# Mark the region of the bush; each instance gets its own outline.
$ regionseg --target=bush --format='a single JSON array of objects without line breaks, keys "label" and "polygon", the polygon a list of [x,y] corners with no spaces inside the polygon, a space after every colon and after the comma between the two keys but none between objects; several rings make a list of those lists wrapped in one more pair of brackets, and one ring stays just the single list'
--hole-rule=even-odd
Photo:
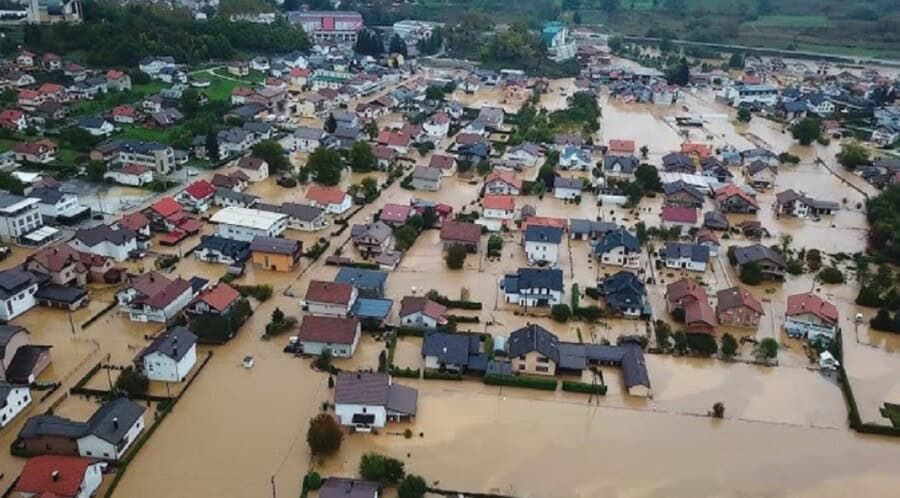
[{"label": "bush", "polygon": [[801,275],[804,271],[804,266],[803,262],[798,259],[792,259],[787,262],[786,266],[786,270],[789,274],[794,275]]},{"label": "bush", "polygon": [[777,356],[779,346],[775,339],[768,337],[766,337],[759,342],[754,352],[754,356],[759,360],[770,360],[776,358]]},{"label": "bush", "polygon": [[552,378],[548,378],[521,376],[509,376],[487,375],[483,378],[483,382],[488,385],[496,385],[516,387],[529,388],[541,390],[554,391],[557,387],[557,380]]},{"label": "bush", "polygon": [[115,390],[126,393],[129,396],[141,395],[146,393],[149,388],[149,380],[143,372],[130,366],[120,372],[120,376],[116,379]]},{"label": "bush", "polygon": [[590,322],[594,322],[598,320],[603,317],[604,313],[603,309],[596,305],[591,305],[589,306],[579,307],[574,310],[573,315],[583,320]]},{"label": "bush", "polygon": [[251,296],[257,299],[258,301],[263,302],[271,298],[273,294],[273,286],[266,284],[259,285],[239,285],[234,287],[244,296]]},{"label": "bush", "polygon": [[323,485],[323,480],[320,474],[314,471],[310,471],[304,478],[304,482],[303,485],[306,489],[315,491],[319,489]]},{"label": "bush", "polygon": [[454,270],[458,270],[463,268],[467,254],[466,248],[460,245],[453,245],[448,248],[445,259],[448,268]]},{"label": "bush", "polygon": [[481,319],[477,316],[468,316],[452,315],[448,315],[446,319],[450,322],[459,323],[479,323]]},{"label": "bush", "polygon": [[501,255],[502,248],[503,244],[503,238],[498,235],[491,235],[487,243],[488,257],[497,257]]},{"label": "bush", "polygon": [[692,353],[704,356],[708,356],[716,354],[718,351],[718,345],[714,337],[710,335],[700,333],[702,334],[686,334],[687,346]]},{"label": "bush", "polygon": [[567,322],[571,318],[572,314],[571,308],[565,304],[558,304],[551,307],[551,316],[555,321],[560,322]]},{"label": "bush", "polygon": [[407,367],[401,367],[391,366],[390,371],[391,375],[396,377],[407,378],[420,378],[420,370]]},{"label": "bush", "polygon": [[607,386],[604,384],[592,384],[575,381],[562,381],[562,390],[564,391],[582,393],[590,394],[605,395],[607,391]]},{"label": "bush", "polygon": [[862,286],[856,299],[856,304],[868,307],[880,307],[885,303],[880,294],[878,286],[874,284],[868,284]]},{"label": "bush", "polygon": [[343,439],[343,432],[336,419],[332,415],[325,413],[321,413],[310,420],[309,428],[307,434],[307,442],[313,455],[318,456],[323,456],[333,454],[339,450]]},{"label": "bush", "polygon": [[394,484],[399,482],[405,475],[404,463],[396,459],[375,453],[364,453],[359,464],[359,473],[362,478],[366,480],[375,481],[384,484]]},{"label": "bush", "polygon": [[722,338],[721,350],[723,354],[729,357],[733,356],[737,353],[738,347],[738,342],[733,335],[729,333],[725,333]]},{"label": "bush", "polygon": [[832,266],[822,269],[818,274],[818,279],[824,283],[829,284],[840,284],[844,282],[844,276],[840,270]]},{"label": "bush", "polygon": [[398,498],[423,498],[427,490],[427,485],[425,481],[421,476],[415,475],[407,475],[398,487],[397,491],[398,493]]},{"label": "bush", "polygon": [[759,285],[762,281],[762,270],[760,266],[757,262],[749,262],[741,266],[740,278],[741,282],[747,285]]},{"label": "bush", "polygon": [[429,370],[425,370],[424,375],[424,379],[433,380],[448,380],[459,381],[463,379],[462,373],[457,372],[441,371]]}]

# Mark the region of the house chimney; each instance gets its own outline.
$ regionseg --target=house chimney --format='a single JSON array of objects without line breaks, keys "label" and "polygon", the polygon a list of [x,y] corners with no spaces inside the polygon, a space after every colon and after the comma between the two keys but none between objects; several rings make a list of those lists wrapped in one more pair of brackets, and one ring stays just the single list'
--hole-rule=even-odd
[{"label": "house chimney", "polygon": [[59,474],[60,474],[58,470],[53,470],[51,473],[51,480],[55,482],[59,480]]},{"label": "house chimney", "polygon": [[113,425],[115,429],[118,429],[119,425],[119,421],[118,417],[114,417],[113,420]]}]

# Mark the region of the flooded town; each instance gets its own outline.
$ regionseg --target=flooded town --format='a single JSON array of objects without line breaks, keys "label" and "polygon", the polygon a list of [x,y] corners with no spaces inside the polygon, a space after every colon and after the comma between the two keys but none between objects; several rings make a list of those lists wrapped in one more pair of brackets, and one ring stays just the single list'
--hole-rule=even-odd
[{"label": "flooded town", "polygon": [[[23,40],[0,60],[4,102],[0,117],[0,394],[1,489],[5,496],[114,497],[673,497],[893,497],[900,482],[900,157],[900,64],[709,50],[623,40],[570,20],[541,20],[534,35],[544,73],[453,56],[470,25],[409,20],[378,26],[354,10],[235,11],[209,19],[196,7],[178,22],[156,11],[105,6],[102,14],[140,25],[139,17],[189,32],[188,25],[231,27],[228,55],[185,53],[180,45],[116,65],[62,52],[64,27],[102,25],[76,0],[66,0],[60,12],[37,1],[22,12]],[[489,29],[498,44],[517,27]]]}]

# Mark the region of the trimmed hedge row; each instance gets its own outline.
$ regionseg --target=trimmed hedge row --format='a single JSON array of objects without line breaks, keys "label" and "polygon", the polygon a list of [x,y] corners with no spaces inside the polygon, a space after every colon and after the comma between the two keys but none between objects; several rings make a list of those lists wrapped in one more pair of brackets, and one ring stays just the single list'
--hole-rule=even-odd
[{"label": "trimmed hedge row", "polygon": [[582,393],[590,394],[605,395],[607,391],[607,386],[604,384],[592,384],[575,381],[563,381],[562,386],[563,391]]},{"label": "trimmed hedge row", "polygon": [[435,380],[446,380],[459,381],[463,380],[462,374],[457,372],[446,372],[429,370],[425,370],[424,375],[424,379]]},{"label": "trimmed hedge row", "polygon": [[483,382],[488,385],[496,385],[527,388],[550,391],[555,391],[557,387],[557,380],[553,378],[545,378],[521,376],[507,376],[487,375],[483,378]]},{"label": "trimmed hedge row", "polygon": [[447,318],[448,321],[458,323],[479,323],[481,319],[477,316],[468,316],[452,315],[448,315]]},{"label": "trimmed hedge row", "polygon": [[[407,367],[401,367],[391,366],[390,372],[393,376],[405,378],[420,378],[420,370]],[[427,377],[427,373],[426,371],[426,379]]]}]

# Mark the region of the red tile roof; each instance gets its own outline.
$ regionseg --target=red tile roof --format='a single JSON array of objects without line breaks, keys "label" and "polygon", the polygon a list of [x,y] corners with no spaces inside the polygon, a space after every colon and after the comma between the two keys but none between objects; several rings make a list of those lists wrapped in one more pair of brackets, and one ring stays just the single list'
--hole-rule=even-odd
[{"label": "red tile roof", "polygon": [[225,283],[219,283],[214,287],[201,293],[195,300],[195,302],[204,302],[217,311],[222,312],[226,311],[233,303],[241,297],[240,293],[236,289]]},{"label": "red tile roof", "polygon": [[608,147],[608,151],[612,153],[626,153],[630,154],[635,152],[635,142],[632,140],[626,140],[610,139]]},{"label": "red tile roof", "polygon": [[396,223],[405,223],[409,217],[412,211],[412,207],[407,205],[403,205],[391,203],[384,204],[384,206],[379,217],[381,221]]},{"label": "red tile roof", "polygon": [[134,163],[132,163],[123,167],[119,172],[123,174],[134,175],[142,175],[147,172],[152,170],[147,166],[142,165]]},{"label": "red tile roof", "polygon": [[353,285],[344,283],[339,283],[320,281],[311,281],[306,295],[306,300],[309,301],[346,305],[350,303],[353,291]]},{"label": "red tile roof", "polygon": [[[685,323],[688,327],[688,332],[712,332],[706,328],[714,328],[717,324],[715,312],[709,304],[704,300],[693,300],[685,306]],[[701,328],[694,328],[699,325]]]},{"label": "red tile roof", "polygon": [[483,205],[485,209],[507,210],[511,211],[515,209],[515,199],[513,196],[505,195],[486,195],[483,199]]},{"label": "red tile roof", "polygon": [[762,305],[747,289],[740,287],[735,287],[722,290],[717,293],[717,304],[720,310],[727,310],[743,306],[747,307],[759,314],[763,316],[764,312]]},{"label": "red tile roof", "polygon": [[476,244],[480,241],[482,230],[481,226],[476,224],[470,223],[455,222],[447,221],[442,226],[440,237],[441,241],[471,243]]},{"label": "red tile roof", "polygon": [[124,77],[125,73],[123,71],[117,70],[109,70],[106,74],[107,79],[109,79],[116,80]]},{"label": "red tile roof", "polygon": [[756,199],[739,187],[733,184],[728,184],[721,188],[715,192],[715,197],[718,202],[721,202],[731,197],[736,195],[740,197],[748,203],[758,208],[758,203]]},{"label": "red tile roof", "polygon": [[[72,456],[52,455],[40,455],[27,460],[14,489],[20,493],[30,493],[34,494],[49,493],[61,498],[75,497],[79,495],[79,489],[89,466],[97,462],[91,459]],[[53,472],[57,472],[56,479]]]},{"label": "red tile roof", "polygon": [[662,211],[661,218],[663,221],[695,224],[698,219],[698,210],[694,208],[667,206],[663,206]]},{"label": "red tile roof", "polygon": [[399,314],[401,318],[408,315],[420,312],[424,315],[437,320],[443,318],[447,311],[446,307],[425,297],[411,296],[404,296],[401,302],[401,308]]},{"label": "red tile roof", "polygon": [[132,214],[124,215],[118,222],[119,225],[130,230],[137,231],[149,225],[150,221],[141,213],[137,212]]},{"label": "red tile roof", "polygon": [[378,136],[377,140],[379,144],[402,147],[408,146],[411,140],[410,136],[402,133],[386,131],[382,131]]},{"label": "red tile roof", "polygon": [[215,188],[208,180],[198,180],[184,189],[191,197],[200,200],[213,196],[215,193]]},{"label": "red tile roof", "polygon": [[64,87],[61,85],[53,83],[45,83],[39,87],[38,91],[42,94],[52,94],[60,92],[64,90]]},{"label": "red tile roof", "polygon": [[136,110],[134,107],[127,105],[122,105],[114,108],[112,112],[113,116],[133,116],[136,114]]},{"label": "red tile roof", "polygon": [[77,251],[66,244],[56,246],[47,247],[36,252],[28,259],[35,261],[48,270],[52,272],[56,272],[61,270],[70,264],[80,261]]},{"label": "red tile roof", "polygon": [[524,233],[528,226],[540,226],[561,228],[565,230],[568,226],[568,221],[565,219],[549,217],[535,216],[530,216],[522,224],[521,229]]},{"label": "red tile roof", "polygon": [[705,144],[685,143],[681,145],[680,153],[689,154],[695,153],[701,158],[705,158],[709,157],[712,153],[712,146]]},{"label": "red tile roof", "polygon": [[40,92],[33,90],[27,89],[19,92],[18,97],[19,100],[24,100],[22,99],[28,100],[36,98],[40,96]]},{"label": "red tile roof", "polygon": [[499,181],[507,184],[519,189],[521,189],[523,185],[523,180],[517,177],[514,173],[507,171],[499,171],[489,174],[485,180],[485,185],[495,181]]},{"label": "red tile roof", "polygon": [[810,313],[822,319],[831,324],[835,324],[838,319],[838,311],[835,305],[818,297],[812,293],[805,293],[788,296],[786,316],[795,316]]},{"label": "red tile roof", "polygon": [[685,298],[693,298],[693,300],[698,300],[707,301],[708,298],[705,289],[693,279],[684,278],[672,283],[667,286],[665,296],[667,301],[671,303],[676,303],[680,302],[683,304]]},{"label": "red tile roof", "polygon": [[311,200],[323,205],[332,204],[341,204],[344,200],[347,194],[339,189],[323,187],[317,185],[313,185],[308,190],[306,195],[307,199]]},{"label": "red tile roof", "polygon": [[357,318],[347,318],[314,316],[308,315],[304,317],[298,331],[298,336],[301,341],[312,342],[340,344],[351,344],[354,342],[359,325]]},{"label": "red tile roof", "polygon": [[182,208],[172,197],[166,197],[151,205],[151,209],[163,217],[167,218],[180,212]]},{"label": "red tile roof", "polygon": [[430,159],[429,163],[429,167],[436,168],[444,170],[452,169],[456,160],[455,157],[447,155],[439,154],[433,154]]}]

